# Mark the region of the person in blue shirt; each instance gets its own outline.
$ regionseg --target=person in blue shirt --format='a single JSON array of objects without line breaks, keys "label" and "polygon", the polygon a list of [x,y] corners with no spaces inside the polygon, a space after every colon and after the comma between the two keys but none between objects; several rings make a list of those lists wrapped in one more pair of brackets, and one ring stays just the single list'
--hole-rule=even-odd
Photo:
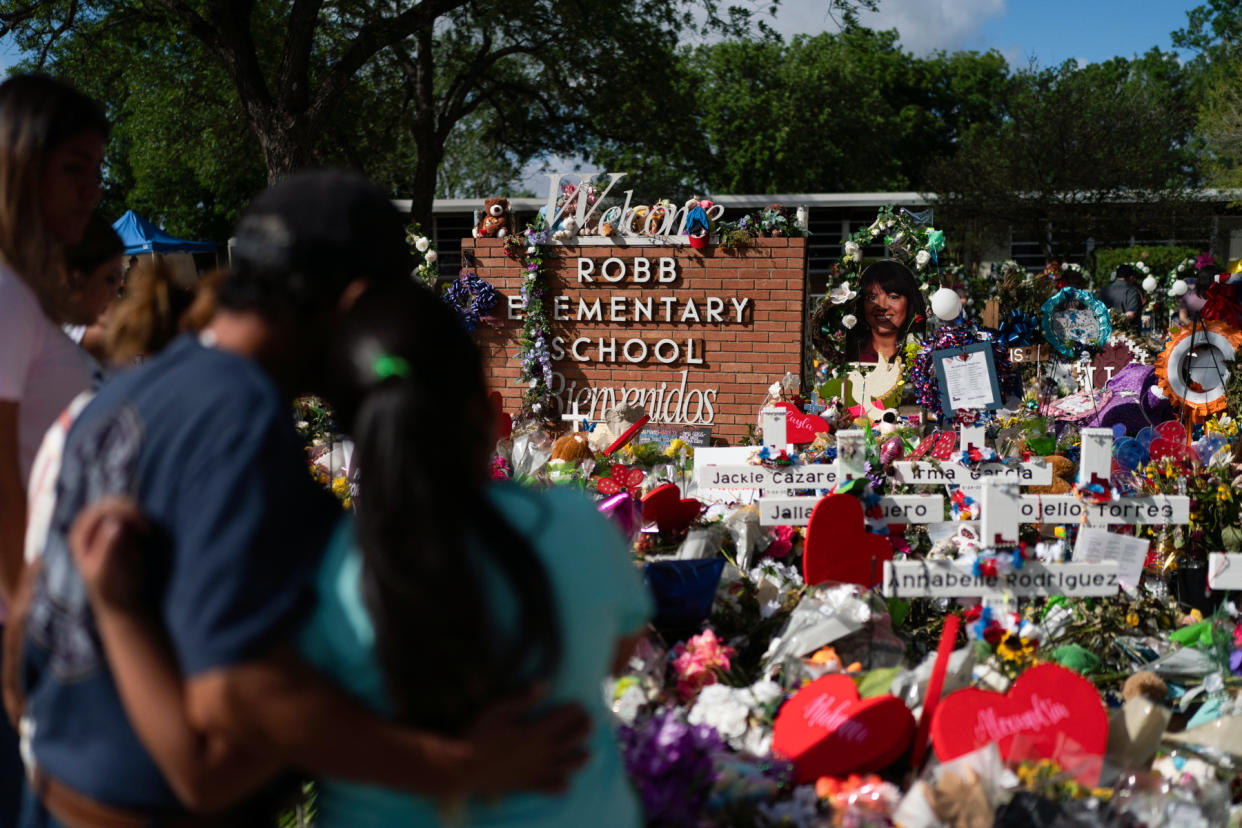
[{"label": "person in blue shirt", "polygon": [[[492,705],[536,681],[547,687],[550,702],[579,703],[593,715],[588,761],[560,794],[522,794],[498,799],[416,796],[332,778],[321,779],[317,799],[317,826],[431,826],[449,823],[496,826],[640,826],[640,807],[626,776],[600,683],[623,666],[653,607],[621,536],[582,494],[562,489],[540,492],[489,482],[488,469],[494,435],[479,351],[450,309],[430,292],[411,284],[363,295],[345,321],[332,352],[333,400],[338,420],[355,439],[359,474],[355,519],[338,526],[317,576],[317,606],[298,636],[303,656],[366,705],[409,727],[435,729],[450,737],[468,732]],[[101,598],[114,574],[127,569],[107,542],[79,545],[78,553],[109,653],[143,647],[132,627],[124,627],[125,608]],[[165,770],[172,780],[178,760],[170,756]],[[144,711],[130,707],[141,729]]]},{"label": "person in blue shirt", "polygon": [[[239,225],[231,273],[219,292],[219,310],[201,337],[183,337],[147,363],[108,382],[74,422],[65,444],[52,517],[39,562],[26,576],[22,601],[6,643],[22,664],[21,688],[6,687],[6,702],[24,694],[21,712],[35,763],[27,826],[189,823],[187,809],[218,814],[268,786],[283,767],[418,791],[498,791],[555,786],[577,765],[586,714],[562,708],[541,721],[516,720],[530,706],[502,699],[486,713],[488,730],[458,730],[452,738],[387,721],[339,690],[297,654],[293,641],[313,605],[322,551],[341,509],[313,484],[292,421],[290,396],[311,384],[342,313],[364,291],[408,279],[410,264],[400,216],[382,193],[353,174],[325,171],[291,176],[256,199]],[[146,517],[146,544],[124,574],[140,586],[128,593],[122,629],[143,631],[126,647],[104,647],[118,626],[88,591],[68,547],[69,530],[81,509],[110,495],[131,498]],[[226,824],[251,824],[254,816],[233,813]]]}]

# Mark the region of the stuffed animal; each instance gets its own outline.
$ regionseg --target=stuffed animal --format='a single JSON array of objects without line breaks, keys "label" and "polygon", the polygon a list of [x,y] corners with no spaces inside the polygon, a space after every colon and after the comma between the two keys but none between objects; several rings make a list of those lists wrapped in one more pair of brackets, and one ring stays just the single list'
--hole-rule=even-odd
[{"label": "stuffed animal", "polygon": [[555,483],[566,483],[573,480],[581,462],[594,456],[588,442],[588,434],[581,432],[564,435],[553,443],[551,458],[548,463],[549,478]]},{"label": "stuffed animal", "polygon": [[508,198],[487,198],[484,203],[484,209],[482,217],[473,232],[474,238],[503,238],[512,232],[512,219]]},{"label": "stuffed animal", "polygon": [[571,216],[568,216],[563,219],[559,228],[554,231],[553,238],[558,241],[568,241],[578,234],[578,227],[575,218]]}]

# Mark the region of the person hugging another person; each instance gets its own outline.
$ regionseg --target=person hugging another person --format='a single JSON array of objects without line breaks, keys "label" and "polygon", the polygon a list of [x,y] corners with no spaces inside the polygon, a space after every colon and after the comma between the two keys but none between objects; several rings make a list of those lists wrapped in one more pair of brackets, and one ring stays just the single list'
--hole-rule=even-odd
[{"label": "person hugging another person", "polygon": [[881,356],[888,362],[900,355],[909,335],[921,336],[926,316],[926,305],[915,277],[905,265],[893,259],[885,259],[869,265],[862,273],[856,314],[859,321],[849,332],[846,339],[846,359],[851,362],[876,363]]},{"label": "person hugging another person", "polygon": [[[105,825],[270,825],[273,783],[287,770],[411,792],[432,801],[558,789],[581,763],[588,719],[580,704],[540,701],[531,681],[546,677],[589,624],[552,628],[549,598],[534,571],[514,574],[508,562],[520,551],[499,520],[481,520],[490,502],[475,502],[474,471],[462,465],[477,452],[463,421],[478,423],[475,397],[406,388],[402,362],[450,360],[445,341],[412,355],[381,339],[378,347],[394,359],[370,363],[378,394],[358,411],[375,413],[376,434],[405,439],[392,419],[455,403],[463,408],[436,420],[459,441],[451,464],[433,469],[406,465],[424,446],[441,452],[445,433],[432,430],[420,444],[394,444],[393,466],[374,461],[376,503],[389,483],[433,499],[400,505],[424,516],[427,501],[444,511],[412,525],[402,511],[403,534],[358,532],[363,550],[379,542],[393,555],[392,570],[367,574],[365,600],[376,619],[376,646],[391,706],[384,708],[342,690],[298,652],[299,632],[313,619],[325,548],[342,535],[340,506],[311,480],[291,412],[294,394],[328,390],[322,371],[342,319],[365,292],[408,282],[411,265],[402,218],[384,193],[352,173],[324,171],[292,174],[254,200],[237,227],[234,257],[210,322],[198,336],[181,335],[154,357],[111,378],[75,420],[65,442],[52,515],[32,555],[5,639],[5,656],[24,666],[5,674],[5,706],[30,737],[30,788],[23,828],[84,828]],[[464,584],[406,579],[439,566],[468,577],[499,609],[470,621],[467,601],[451,607]],[[133,521],[116,519],[76,520],[88,506],[111,497],[127,497]],[[466,525],[483,546],[474,569],[443,557],[467,558],[449,539]],[[389,596],[372,605],[376,583],[448,608],[443,618]],[[401,558],[415,539],[437,558],[407,562]],[[439,660],[454,641],[465,642],[452,665]],[[116,566],[117,556],[89,553],[97,547],[133,552]],[[462,518],[458,527],[441,522],[451,509]],[[444,491],[465,499],[445,505]],[[401,665],[392,647],[405,646]]]}]

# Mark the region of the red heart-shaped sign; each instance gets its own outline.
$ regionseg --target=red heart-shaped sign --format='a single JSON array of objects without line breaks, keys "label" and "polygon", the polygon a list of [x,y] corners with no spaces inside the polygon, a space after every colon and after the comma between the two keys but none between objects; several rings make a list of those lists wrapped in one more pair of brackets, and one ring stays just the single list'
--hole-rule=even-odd
[{"label": "red heart-shaped sign", "polygon": [[643,521],[649,523],[654,522],[660,533],[676,533],[686,528],[698,517],[704,505],[697,499],[682,499],[678,487],[672,483],[666,483],[654,489],[643,497]]},{"label": "red heart-shaped sign", "polygon": [[804,413],[791,403],[782,401],[775,404],[779,407],[785,408],[788,412],[786,423],[786,442],[796,444],[812,443],[818,433],[831,433],[831,427],[827,421],[817,415]]},{"label": "red heart-shaped sign", "polygon": [[633,488],[641,485],[644,479],[645,475],[642,469],[635,467],[629,467],[621,465],[614,465],[611,470],[611,476],[615,479],[623,486],[627,488]]},{"label": "red heart-shaped sign", "polygon": [[892,559],[892,547],[887,538],[865,531],[864,516],[861,503],[856,496],[848,494],[830,494],[821,499],[814,508],[806,531],[803,559],[805,584],[812,585],[828,581],[857,584],[867,588],[881,582],[883,575],[883,562]]},{"label": "red heart-shaped sign", "polygon": [[1094,786],[1098,780],[1108,735],[1108,718],[1098,691],[1092,683],[1073,671],[1054,664],[1041,664],[1025,671],[1005,695],[971,688],[957,691],[944,698],[936,710],[931,729],[934,750],[941,761],[947,761],[994,742],[1005,759],[1051,758],[1085,785]]},{"label": "red heart-shaped sign", "polygon": [[913,716],[902,700],[890,695],[860,700],[857,687],[852,679],[840,674],[830,674],[817,679],[801,689],[782,706],[774,722],[772,750],[793,762],[798,784],[812,782],[822,776],[839,776],[880,770],[893,762],[908,749],[915,729]]}]

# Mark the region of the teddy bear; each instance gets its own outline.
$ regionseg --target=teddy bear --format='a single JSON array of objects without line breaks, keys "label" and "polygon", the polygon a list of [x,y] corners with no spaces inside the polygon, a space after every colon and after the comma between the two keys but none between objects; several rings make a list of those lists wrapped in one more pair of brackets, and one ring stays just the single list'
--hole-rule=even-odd
[{"label": "teddy bear", "polygon": [[554,442],[548,466],[549,479],[554,483],[564,484],[572,481],[583,461],[593,458],[594,454],[588,442],[588,435],[585,431],[564,435]]},{"label": "teddy bear", "polygon": [[512,232],[512,219],[508,198],[487,198],[484,203],[484,209],[482,217],[473,232],[474,238],[503,238]]}]

